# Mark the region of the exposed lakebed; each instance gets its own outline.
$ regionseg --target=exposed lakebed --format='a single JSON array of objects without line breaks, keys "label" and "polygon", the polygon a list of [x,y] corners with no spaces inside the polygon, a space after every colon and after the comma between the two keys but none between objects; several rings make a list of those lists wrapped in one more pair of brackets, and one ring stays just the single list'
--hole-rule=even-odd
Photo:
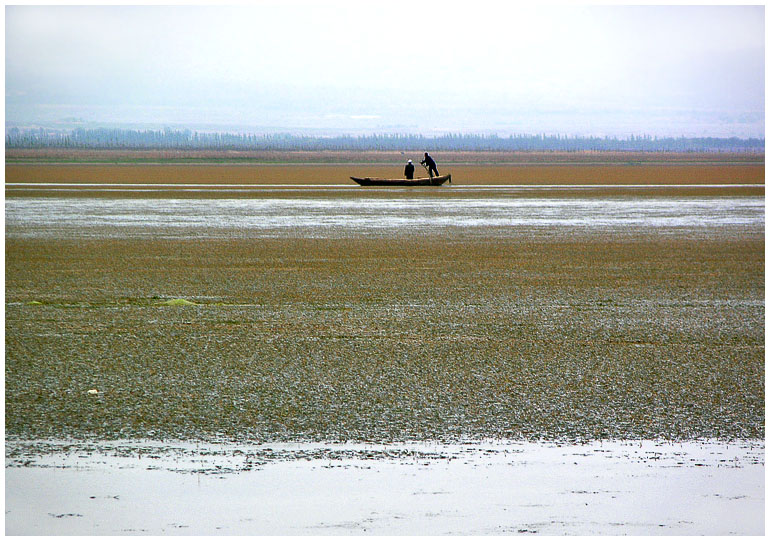
[{"label": "exposed lakebed", "polygon": [[674,186],[667,195],[573,191],[567,198],[503,189],[368,194],[354,189],[280,190],[246,198],[47,197],[6,199],[6,533],[592,533],[748,534],[763,533],[764,411],[764,202],[763,197],[684,195]]}]

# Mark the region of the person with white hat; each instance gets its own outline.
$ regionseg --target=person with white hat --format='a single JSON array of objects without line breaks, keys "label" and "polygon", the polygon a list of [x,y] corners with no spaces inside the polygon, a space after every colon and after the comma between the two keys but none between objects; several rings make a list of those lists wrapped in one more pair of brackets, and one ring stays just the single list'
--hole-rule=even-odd
[{"label": "person with white hat", "polygon": [[414,170],[414,166],[411,159],[409,159],[405,167],[405,168],[404,172],[406,179],[410,180],[413,179]]}]

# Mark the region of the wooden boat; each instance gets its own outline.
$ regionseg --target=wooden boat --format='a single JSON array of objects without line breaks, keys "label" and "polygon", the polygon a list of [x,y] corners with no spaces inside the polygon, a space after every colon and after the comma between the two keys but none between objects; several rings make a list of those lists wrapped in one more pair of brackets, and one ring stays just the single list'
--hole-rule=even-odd
[{"label": "wooden boat", "polygon": [[428,178],[421,178],[408,180],[406,179],[392,179],[372,178],[368,177],[364,178],[354,177],[349,177],[361,186],[438,186],[443,184],[447,181],[451,182],[451,174],[450,174]]}]

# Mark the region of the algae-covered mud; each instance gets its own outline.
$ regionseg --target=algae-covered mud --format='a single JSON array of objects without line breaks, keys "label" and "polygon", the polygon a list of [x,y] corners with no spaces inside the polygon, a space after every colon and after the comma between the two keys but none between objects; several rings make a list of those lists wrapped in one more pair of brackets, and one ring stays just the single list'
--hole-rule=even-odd
[{"label": "algae-covered mud", "polygon": [[239,441],[351,441],[456,440],[462,437],[588,440],[612,438],[723,439],[764,439],[764,209],[761,197],[669,196],[579,196],[522,200],[506,191],[439,198],[424,190],[395,198],[352,196],[334,191],[237,201],[206,199],[181,200],[15,199],[6,200],[6,434],[30,438],[73,437],[226,438]]}]

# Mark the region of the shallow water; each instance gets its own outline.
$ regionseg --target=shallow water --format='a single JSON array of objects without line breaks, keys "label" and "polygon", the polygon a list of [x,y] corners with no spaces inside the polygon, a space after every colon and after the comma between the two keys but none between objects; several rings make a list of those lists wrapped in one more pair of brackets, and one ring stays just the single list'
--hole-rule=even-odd
[{"label": "shallow water", "polygon": [[524,534],[573,535],[760,535],[764,533],[764,445],[761,441],[715,442],[604,441],[587,444],[532,443],[507,441],[475,441],[452,445],[433,443],[354,444],[310,443],[246,445],[185,442],[122,441],[110,442],[12,441],[6,449],[6,534],[182,534],[193,535],[222,534],[323,535],[327,534],[454,535]]},{"label": "shallow water", "polygon": [[369,235],[418,234],[432,232],[459,232],[469,236],[481,230],[493,230],[502,235],[545,228],[556,229],[556,233],[618,233],[647,231],[660,234],[672,230],[696,233],[733,229],[762,232],[764,228],[764,199],[760,197],[590,197],[551,198],[501,196],[499,191],[488,197],[480,197],[478,192],[468,196],[439,197],[426,195],[407,197],[340,197],[331,190],[310,195],[240,199],[125,199],[101,198],[6,198],[6,235],[10,237],[126,237],[147,236],[179,238],[189,235],[217,237],[228,236],[251,237],[288,236],[338,237]]}]

